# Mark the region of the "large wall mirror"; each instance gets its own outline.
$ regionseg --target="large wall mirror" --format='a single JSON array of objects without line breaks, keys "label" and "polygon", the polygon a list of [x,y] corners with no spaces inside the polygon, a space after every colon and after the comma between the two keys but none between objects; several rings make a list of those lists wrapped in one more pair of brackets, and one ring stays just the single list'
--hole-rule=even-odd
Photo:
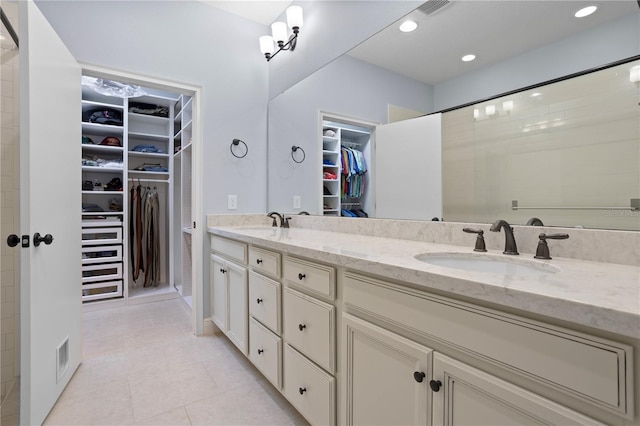
[{"label": "large wall mirror", "polygon": [[[397,29],[399,21],[271,100],[269,107],[269,209],[294,213],[293,199],[301,200],[300,209],[323,215],[323,197],[327,198],[327,186],[322,180],[330,155],[323,145],[323,130],[337,123],[322,121],[328,117],[339,117],[346,128],[363,123],[372,130],[370,161],[364,182],[370,191],[368,202],[369,216],[429,220],[440,215],[446,221],[491,222],[500,217],[514,224],[524,224],[532,217],[539,217],[545,225],[628,230],[640,230],[640,211],[634,209],[640,196],[640,83],[632,81],[640,68],[640,9],[635,1],[608,2],[601,5],[602,16],[586,24],[572,22],[578,2],[451,2],[435,12],[424,9],[428,3],[406,17],[437,33],[425,36],[434,42],[425,44],[423,36],[405,38]],[[438,128],[416,143],[406,136],[403,122],[421,124],[414,117],[441,111]],[[440,214],[425,210],[421,216],[412,211],[411,200],[439,197]],[[292,161],[291,146],[301,146],[307,154],[303,163]],[[463,53],[477,53],[479,64],[468,66],[459,61]],[[439,145],[424,158],[422,146],[408,144]],[[420,60],[412,62],[397,55],[401,49]],[[401,184],[388,180],[389,173],[394,171]],[[440,172],[441,181],[433,178],[433,171]],[[376,130],[385,137],[376,141]],[[465,27],[464,38],[457,29]],[[411,135],[420,134],[414,126]],[[441,192],[429,189],[435,184]],[[571,14],[570,19],[556,14]]]}]

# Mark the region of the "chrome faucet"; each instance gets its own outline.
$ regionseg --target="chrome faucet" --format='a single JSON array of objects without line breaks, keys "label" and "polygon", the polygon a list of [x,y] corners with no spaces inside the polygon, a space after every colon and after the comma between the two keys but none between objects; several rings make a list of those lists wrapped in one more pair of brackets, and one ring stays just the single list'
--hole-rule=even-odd
[{"label": "chrome faucet", "polygon": [[272,223],[272,227],[278,227],[278,222],[276,219],[276,215],[280,220],[280,227],[282,227],[283,223],[283,216],[278,213],[274,211],[267,213],[267,216],[273,219]]},{"label": "chrome faucet", "polygon": [[504,220],[500,219],[493,223],[489,231],[498,232],[502,229],[504,229],[505,237],[505,248],[503,253],[509,255],[519,255],[512,227]]}]

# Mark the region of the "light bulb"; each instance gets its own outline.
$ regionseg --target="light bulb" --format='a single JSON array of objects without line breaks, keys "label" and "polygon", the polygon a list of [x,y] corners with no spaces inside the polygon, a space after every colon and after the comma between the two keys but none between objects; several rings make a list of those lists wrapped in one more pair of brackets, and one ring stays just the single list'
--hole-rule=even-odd
[{"label": "light bulb", "polygon": [[283,22],[275,22],[271,25],[272,31],[272,36],[274,41],[278,42],[285,42],[288,38],[288,33],[286,24]]},{"label": "light bulb", "polygon": [[296,27],[301,28],[303,25],[303,12],[301,6],[292,6],[286,9],[287,22],[290,29]]},{"label": "light bulb", "polygon": [[260,49],[261,53],[266,54],[272,54],[274,51],[274,46],[273,39],[271,36],[265,35],[267,36],[263,36],[259,37]]},{"label": "light bulb", "polygon": [[640,82],[640,64],[639,66],[635,66],[630,69],[630,73],[629,78],[632,83],[636,83]]},{"label": "light bulb", "polygon": [[495,114],[496,113],[496,109],[495,105],[488,105],[485,107],[485,111],[486,115],[490,116]]}]

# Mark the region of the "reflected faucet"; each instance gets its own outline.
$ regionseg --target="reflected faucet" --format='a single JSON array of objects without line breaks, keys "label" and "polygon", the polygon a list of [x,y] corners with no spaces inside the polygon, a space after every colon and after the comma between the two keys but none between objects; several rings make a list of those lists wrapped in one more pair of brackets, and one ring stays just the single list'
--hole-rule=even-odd
[{"label": "reflected faucet", "polygon": [[505,248],[503,253],[509,255],[519,255],[512,227],[504,220],[500,219],[493,223],[489,231],[498,232],[502,229],[504,229],[505,237]]},{"label": "reflected faucet", "polygon": [[526,224],[526,226],[544,226],[543,222],[538,218],[536,217],[532,217],[531,220],[530,218]]},{"label": "reflected faucet", "polygon": [[273,219],[272,223],[272,227],[278,227],[278,222],[276,219],[276,215],[280,220],[280,225],[282,228],[283,220],[283,216],[278,213],[274,211],[267,213],[267,216]]}]

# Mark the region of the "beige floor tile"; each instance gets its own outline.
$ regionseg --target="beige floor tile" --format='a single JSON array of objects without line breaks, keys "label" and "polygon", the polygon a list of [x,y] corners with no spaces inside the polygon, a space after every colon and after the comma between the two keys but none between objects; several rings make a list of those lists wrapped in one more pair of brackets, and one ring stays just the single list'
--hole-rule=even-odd
[{"label": "beige floor tile", "polygon": [[175,409],[174,409],[150,418],[138,422],[134,425],[157,426],[191,426],[190,420],[184,407],[180,407]]}]

